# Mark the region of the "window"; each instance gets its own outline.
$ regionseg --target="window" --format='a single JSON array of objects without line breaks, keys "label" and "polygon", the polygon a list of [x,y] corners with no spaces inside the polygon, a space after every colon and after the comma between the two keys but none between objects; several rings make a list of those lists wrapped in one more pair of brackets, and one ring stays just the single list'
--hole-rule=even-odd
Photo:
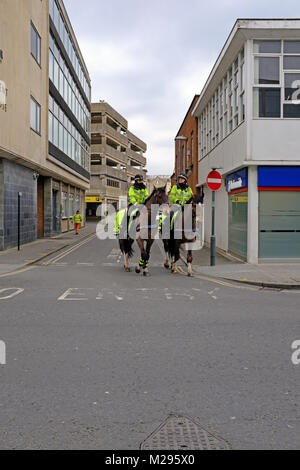
[{"label": "window", "polygon": [[289,54],[300,54],[300,42],[299,40],[297,41],[284,41],[284,53]]},{"label": "window", "polygon": [[290,103],[284,103],[283,110],[283,118],[300,118],[300,73],[285,73],[285,88],[284,92],[285,94],[284,99],[285,97],[285,101]]},{"label": "window", "polygon": [[63,192],[62,195],[62,217],[65,218],[68,216],[67,209],[68,211],[67,204],[67,200],[68,196],[67,192]]},{"label": "window", "polygon": [[254,52],[257,53],[281,53],[281,42],[280,40],[276,41],[268,40],[255,40],[254,43]]},{"label": "window", "polygon": [[33,24],[31,22],[31,53],[34,58],[39,65],[41,64],[41,39],[35,28]]},{"label": "window", "polygon": [[30,104],[30,125],[32,130],[39,134],[41,133],[41,107],[33,97],[31,97]]},{"label": "window", "polygon": [[300,118],[300,40],[286,40],[282,41],[254,41],[254,117],[271,118]]},{"label": "window", "polygon": [[288,101],[295,101],[300,100],[300,73],[285,73],[285,100]]},{"label": "window", "polygon": [[279,69],[279,57],[255,57],[255,84],[280,84]]},{"label": "window", "polygon": [[51,112],[49,112],[49,120],[48,124],[49,126],[48,135],[48,139],[52,144],[53,140],[53,116]]},{"label": "window", "polygon": [[300,55],[298,56],[284,56],[283,61],[283,66],[285,70],[300,70]]},{"label": "window", "polygon": [[264,87],[260,88],[254,88],[254,116],[262,118],[279,118],[281,115],[281,88],[267,88]]},{"label": "window", "polygon": [[120,185],[118,181],[110,179],[107,179],[107,186],[118,188],[120,187]]}]

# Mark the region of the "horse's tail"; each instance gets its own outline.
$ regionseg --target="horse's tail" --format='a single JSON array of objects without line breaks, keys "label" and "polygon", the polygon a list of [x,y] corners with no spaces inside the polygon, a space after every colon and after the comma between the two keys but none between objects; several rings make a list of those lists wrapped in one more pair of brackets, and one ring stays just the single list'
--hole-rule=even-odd
[{"label": "horse's tail", "polygon": [[174,233],[172,230],[170,233],[170,237],[169,237],[167,245],[169,257],[173,257],[175,253],[175,246]]},{"label": "horse's tail", "polygon": [[132,247],[132,241],[131,241],[128,239],[119,239],[119,246],[122,253],[128,254],[128,256],[130,259],[133,255],[134,251]]}]

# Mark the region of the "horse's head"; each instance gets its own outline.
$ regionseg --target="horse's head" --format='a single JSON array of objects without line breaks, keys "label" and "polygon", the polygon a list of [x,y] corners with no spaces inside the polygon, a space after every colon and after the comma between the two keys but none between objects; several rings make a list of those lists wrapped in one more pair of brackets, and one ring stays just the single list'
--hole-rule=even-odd
[{"label": "horse's head", "polygon": [[166,186],[163,187],[155,188],[154,187],[153,196],[153,203],[156,204],[160,205],[169,204],[169,200],[168,195],[166,191]]}]

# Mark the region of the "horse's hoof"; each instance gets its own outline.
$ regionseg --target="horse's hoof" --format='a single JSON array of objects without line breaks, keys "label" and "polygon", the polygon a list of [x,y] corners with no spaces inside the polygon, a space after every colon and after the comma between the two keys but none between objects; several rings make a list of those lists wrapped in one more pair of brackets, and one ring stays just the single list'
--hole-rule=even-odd
[{"label": "horse's hoof", "polygon": [[164,263],[164,267],[167,269],[171,268],[169,267],[171,266],[167,263]]},{"label": "horse's hoof", "polygon": [[143,276],[147,277],[145,276],[150,276],[150,273],[149,272],[145,272],[144,270],[143,275]]},{"label": "horse's hoof", "polygon": [[124,267],[126,273],[127,272],[131,272],[131,268],[129,267]]},{"label": "horse's hoof", "polygon": [[135,270],[136,273],[139,274],[140,274],[141,270],[140,269],[136,267]]},{"label": "horse's hoof", "polygon": [[188,273],[188,277],[194,277],[194,274],[192,273]]},{"label": "horse's hoof", "polygon": [[178,270],[176,269],[172,269],[171,272],[173,274],[178,274]]}]

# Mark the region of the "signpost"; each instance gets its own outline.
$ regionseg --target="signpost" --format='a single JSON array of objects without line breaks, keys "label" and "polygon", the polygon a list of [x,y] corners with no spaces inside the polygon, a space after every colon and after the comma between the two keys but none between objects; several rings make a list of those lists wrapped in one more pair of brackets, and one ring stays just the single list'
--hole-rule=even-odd
[{"label": "signpost", "polygon": [[211,240],[211,266],[215,266],[216,245],[215,228],[215,191],[219,190],[222,185],[222,177],[220,173],[214,169],[208,174],[208,175],[206,180],[208,188],[212,190],[212,217]]}]

